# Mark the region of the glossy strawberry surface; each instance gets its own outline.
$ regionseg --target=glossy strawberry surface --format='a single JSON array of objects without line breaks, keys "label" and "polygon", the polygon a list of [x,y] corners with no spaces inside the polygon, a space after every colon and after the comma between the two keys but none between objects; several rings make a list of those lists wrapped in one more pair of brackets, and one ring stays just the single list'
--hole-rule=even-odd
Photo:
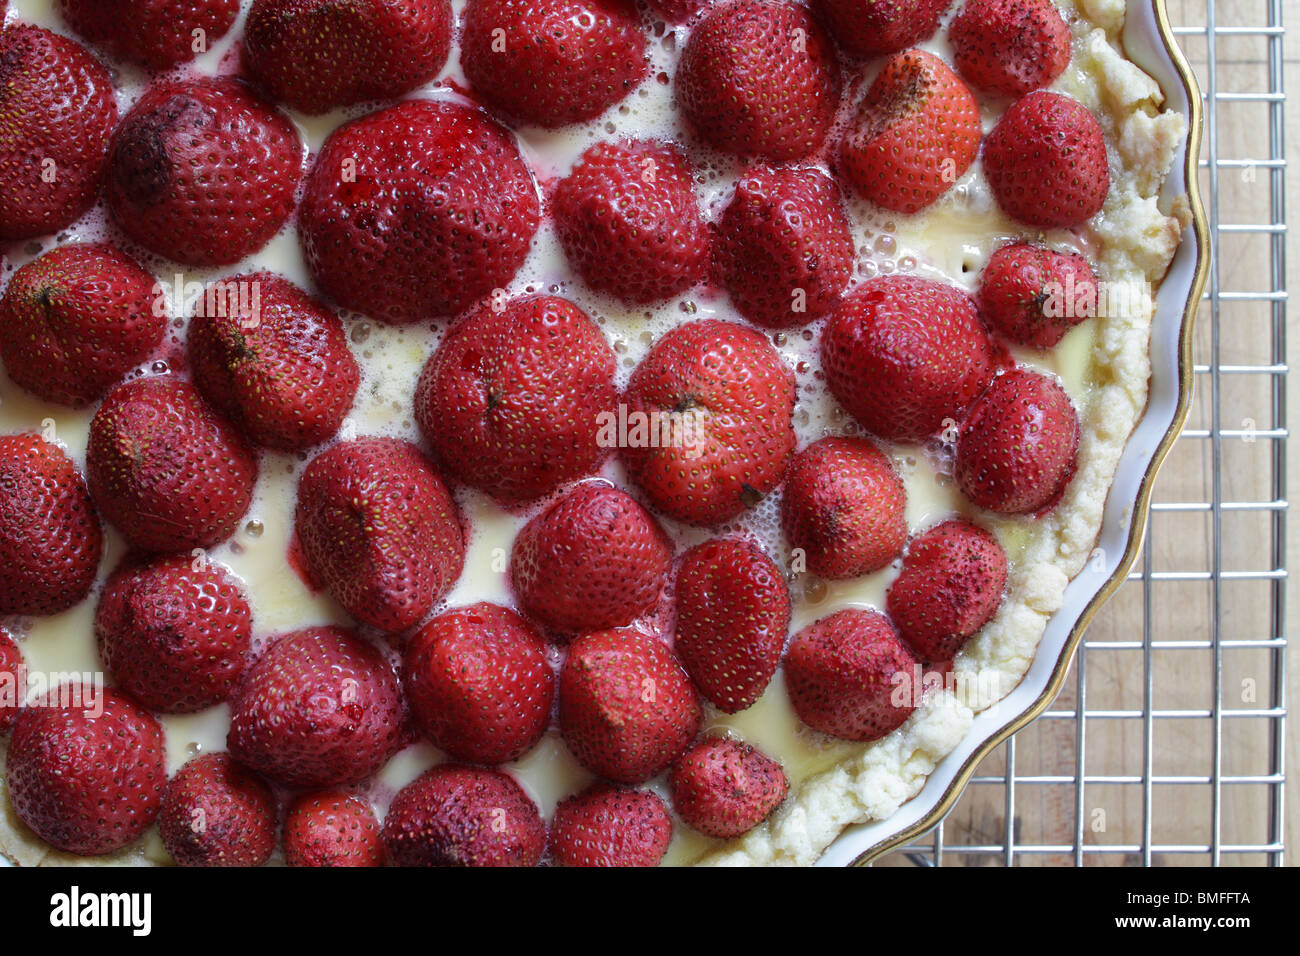
[{"label": "glossy strawberry surface", "polygon": [[16,23],[0,31],[0,181],[7,186],[0,194],[0,241],[12,241],[54,233],[70,224],[92,205],[103,183],[110,136],[119,118],[109,71],[83,47],[69,39],[37,27]]},{"label": "glossy strawberry surface", "polygon": [[298,237],[309,270],[320,288],[339,305],[396,325],[454,316],[497,289],[507,286],[525,259],[541,219],[538,189],[512,135],[483,112],[455,102],[416,99],[371,113],[337,128],[326,141],[308,175],[298,221]]},{"label": "glossy strawberry surface", "polygon": [[254,0],[243,29],[243,61],[249,77],[266,95],[297,110],[313,115],[360,103],[397,98],[436,76],[449,58],[454,19],[450,0],[319,0]]},{"label": "glossy strawberry surface", "polygon": [[0,614],[48,615],[67,610],[85,598],[94,583],[104,548],[103,535],[96,509],[77,466],[60,447],[32,434],[0,436]]}]

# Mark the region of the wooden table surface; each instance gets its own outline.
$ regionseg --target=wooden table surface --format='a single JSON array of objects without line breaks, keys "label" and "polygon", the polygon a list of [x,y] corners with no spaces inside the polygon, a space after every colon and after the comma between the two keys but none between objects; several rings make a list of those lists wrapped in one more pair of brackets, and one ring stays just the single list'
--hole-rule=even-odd
[{"label": "wooden table surface", "polygon": [[[1077,724],[1073,718],[1038,720],[1015,737],[1015,776],[1065,777],[1070,783],[1015,783],[1011,827],[1007,827],[1006,744],[985,759],[975,777],[999,777],[998,782],[973,783],[943,824],[943,865],[1003,865],[1007,854],[953,852],[962,845],[1005,847],[1009,830],[1017,845],[1069,846],[1071,853],[1017,853],[1014,865],[1071,865],[1079,810],[1084,816],[1084,846],[1143,844],[1143,785],[1090,782],[1094,776],[1142,778],[1144,766],[1143,720],[1094,718],[1086,719],[1082,800],[1075,785]],[[1211,843],[1213,788],[1208,784],[1161,784],[1151,787],[1151,841],[1159,845],[1203,845]],[[1152,654],[1155,710],[1209,710],[1214,697],[1214,652],[1208,649],[1155,649]],[[1152,582],[1151,637],[1154,642],[1211,640],[1212,585],[1202,580]],[[1156,571],[1209,571],[1212,567],[1213,526],[1208,512],[1161,512],[1153,515],[1149,565]],[[1144,652],[1093,647],[1086,651],[1086,710],[1141,710],[1144,704]],[[1153,775],[1208,777],[1213,769],[1213,721],[1206,717],[1153,721]],[[1271,363],[1272,311],[1268,302],[1223,302],[1220,313],[1220,363],[1263,366]],[[1272,441],[1224,437],[1220,446],[1223,501],[1271,501]],[[1211,441],[1180,439],[1157,482],[1155,502],[1206,502],[1212,500],[1213,456]],[[1222,650],[1221,706],[1233,710],[1268,708],[1273,653],[1267,649],[1231,648]],[[1215,77],[1220,92],[1269,91],[1268,50],[1263,36],[1218,36],[1214,47]],[[1225,580],[1221,587],[1222,639],[1276,638],[1270,618],[1270,582]],[[1222,786],[1220,836],[1223,845],[1265,843],[1268,837],[1270,788],[1263,783]],[[1219,100],[1217,121],[1220,158],[1268,158],[1268,103]],[[1230,234],[1219,242],[1219,282],[1223,291],[1271,291],[1269,236]],[[1222,566],[1228,570],[1272,567],[1270,513],[1229,510],[1222,515]],[[1219,419],[1224,430],[1275,427],[1271,383],[1266,375],[1222,375]],[[1224,168],[1218,185],[1221,223],[1269,223],[1271,178],[1266,169]],[[1246,718],[1223,720],[1221,774],[1254,776],[1270,773],[1269,719]],[[1100,614],[1085,637],[1089,643],[1143,640],[1144,591],[1142,581],[1129,581]],[[1268,0],[1218,0],[1215,11],[1219,26],[1259,26],[1268,23]],[[1284,81],[1288,97],[1286,151],[1300,144],[1300,74],[1291,44],[1284,52]],[[1168,0],[1174,25],[1203,27],[1207,22],[1207,0]],[[1189,429],[1209,429],[1213,415],[1209,375],[1199,375]],[[1187,57],[1206,88],[1209,46],[1204,36],[1180,36]],[[1300,786],[1292,783],[1286,795],[1286,846],[1299,846]],[[1198,324],[1196,363],[1211,363],[1211,310],[1205,305]],[[1140,853],[1086,853],[1085,865],[1141,865]],[[1077,703],[1077,659],[1053,710],[1073,710]],[[1209,854],[1153,854],[1154,865],[1206,865]],[[1267,857],[1258,853],[1222,853],[1222,865],[1262,865]],[[1300,208],[1300,172],[1287,176],[1288,208]],[[1292,649],[1287,698],[1298,700],[1296,649]],[[1299,766],[1295,733],[1287,730],[1286,766]],[[1294,254],[1287,261],[1288,288],[1300,288]],[[876,865],[914,865],[901,851]],[[1297,0],[1284,0],[1285,14],[1300,14]],[[1289,555],[1297,555],[1297,539],[1290,536]],[[1300,339],[1289,316],[1290,342]],[[1291,602],[1286,631],[1297,612]],[[1287,469],[1293,483],[1300,469]]]}]

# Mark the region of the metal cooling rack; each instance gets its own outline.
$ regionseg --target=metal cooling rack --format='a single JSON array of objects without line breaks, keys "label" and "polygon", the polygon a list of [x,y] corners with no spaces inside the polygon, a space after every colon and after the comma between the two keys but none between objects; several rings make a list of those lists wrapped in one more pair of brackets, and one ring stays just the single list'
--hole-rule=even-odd
[{"label": "metal cooling rack", "polygon": [[[1142,554],[1128,580],[1089,630],[1077,654],[1073,676],[1051,710],[985,758],[953,812],[930,834],[876,863],[880,865],[1136,865],[1229,863],[1283,865],[1286,607],[1286,315],[1283,0],[1169,0],[1171,22],[1203,89],[1206,114],[1200,177],[1216,253],[1198,321],[1195,366],[1197,397],[1189,423],[1157,483]],[[1236,701],[1237,655],[1249,655],[1258,693],[1248,705]],[[1096,831],[1099,803],[1118,808],[1118,824]],[[1089,668],[1107,676],[1105,694],[1089,693]],[[1022,756],[1030,749],[1045,757],[1049,772],[1037,773]],[[1232,261],[1246,249],[1253,258],[1246,279]],[[1168,667],[1169,655],[1199,655],[1191,665]],[[1097,738],[1110,738],[1110,756],[1093,757]],[[1166,730],[1178,727],[1180,744],[1166,747]],[[1240,358],[1246,338],[1254,341],[1255,354]],[[1116,686],[1135,696],[1131,703],[1117,699]],[[1052,767],[1052,749],[1063,753]]]}]

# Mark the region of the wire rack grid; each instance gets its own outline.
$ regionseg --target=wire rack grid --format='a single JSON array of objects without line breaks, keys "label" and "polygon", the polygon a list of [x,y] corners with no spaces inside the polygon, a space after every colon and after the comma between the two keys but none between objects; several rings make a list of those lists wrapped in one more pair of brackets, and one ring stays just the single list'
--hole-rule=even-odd
[{"label": "wire rack grid", "polygon": [[1286,582],[1286,311],[1283,0],[1169,0],[1170,20],[1206,97],[1201,180],[1216,252],[1198,320],[1195,359],[1196,396],[1191,417],[1158,481],[1140,559],[1128,579],[1085,636],[1063,693],[1044,716],[985,758],[958,805],[932,833],[884,858],[876,865],[1282,865],[1284,857]]}]

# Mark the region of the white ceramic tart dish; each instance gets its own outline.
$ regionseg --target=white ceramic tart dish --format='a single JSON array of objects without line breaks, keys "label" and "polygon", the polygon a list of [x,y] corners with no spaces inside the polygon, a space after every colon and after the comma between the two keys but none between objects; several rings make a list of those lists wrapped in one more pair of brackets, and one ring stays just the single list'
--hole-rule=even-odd
[{"label": "white ceramic tart dish", "polygon": [[1106,127],[1113,171],[1122,168],[1095,228],[1099,278],[1128,284],[1142,276],[1153,285],[1151,308],[1099,316],[1090,372],[1092,391],[1084,411],[1080,469],[1060,507],[1033,527],[1013,571],[1008,598],[993,621],[957,656],[955,671],[969,675],[955,690],[1001,685],[1002,695],[994,706],[971,709],[949,695],[938,695],[929,714],[919,711],[898,731],[805,785],[802,799],[740,842],[706,858],[711,864],[808,863],[831,866],[864,865],[931,830],[955,804],[982,757],[1045,710],[1061,689],[1073,653],[1094,615],[1121,584],[1138,556],[1154,479],[1186,419],[1193,387],[1191,337],[1212,253],[1197,183],[1202,98],[1194,76],[1177,47],[1162,0],[1064,1],[1062,10],[1074,9],[1075,60],[1058,85],[1089,106]]},{"label": "white ceramic tart dish", "polygon": [[[1043,711],[1058,690],[1086,624],[1122,580],[1137,553],[1153,478],[1186,414],[1191,389],[1190,328],[1205,276],[1209,248],[1195,183],[1201,100],[1165,20],[1162,0],[1055,0],[1073,34],[1072,62],[1051,87],[1079,99],[1097,118],[1105,134],[1112,183],[1103,210],[1082,228],[1041,235],[1005,217],[994,201],[977,162],[937,204],[912,217],[884,213],[862,200],[848,203],[859,260],[854,283],[881,274],[911,272],[972,290],[991,251],[1015,238],[1041,238],[1055,248],[1086,254],[1104,288],[1128,290],[1045,354],[1015,349],[1015,359],[1058,377],[1078,410],[1082,431],[1077,470],[1059,504],[1041,517],[1009,518],[984,513],[965,500],[945,471],[943,447],[895,446],[887,449],[908,490],[907,521],[912,534],[960,513],[976,518],[998,536],[1010,560],[1009,586],[997,615],[957,654],[948,683],[932,690],[903,726],[867,745],[835,740],[802,727],[788,701],[780,672],[753,708],[729,716],[706,706],[703,729],[738,736],[781,763],[791,783],[788,797],[768,820],[735,841],[709,840],[677,821],[665,864],[838,865],[869,861],[940,821],[985,753]],[[286,565],[300,457],[266,454],[252,508],[241,531],[206,557],[227,566],[247,587],[257,646],[288,630],[351,621],[327,595],[309,591]],[[557,290],[597,318],[620,358],[620,386],[654,340],[687,317],[735,317],[726,299],[688,292],[650,310],[630,310],[595,294],[569,276],[552,227],[546,223],[509,293]],[[344,313],[363,381],[344,433],[420,439],[410,411],[414,384],[441,331],[418,327],[393,329]],[[686,141],[666,82],[688,28],[661,27],[652,38],[651,79],[598,121],[557,133],[520,130],[521,149],[540,180],[563,176],[592,141],[634,135]],[[472,529],[463,575],[444,605],[513,601],[501,559],[528,515],[509,514],[475,491],[457,492]],[[46,675],[100,672],[92,626],[98,587],[81,606],[45,619],[2,620],[19,638],[26,668]],[[815,327],[774,339],[801,386],[795,424],[801,445],[856,428],[819,382]],[[54,851],[17,820],[7,795],[0,794],[0,856],[20,865],[164,865],[170,860],[154,827],[136,844],[106,857],[81,858]],[[532,751],[505,767],[549,819],[558,801],[592,781],[553,727]],[[250,260],[220,271],[190,270],[140,256],[163,284],[179,341],[185,338],[177,292],[186,285],[259,269],[277,271],[306,289],[311,285],[291,226]],[[0,434],[45,428],[83,469],[91,414],[45,406],[0,374]],[[881,607],[897,566],[854,581],[828,583],[791,573],[792,633],[844,607]],[[223,705],[195,715],[162,718],[170,773],[197,753],[224,750],[230,711]],[[361,792],[382,816],[396,791],[444,756],[421,742],[399,753]],[[742,164],[691,145],[702,208],[713,219],[731,191]],[[790,567],[775,494],[734,526],[757,539],[780,566]],[[58,237],[11,251],[0,285],[21,265],[60,242],[112,236],[98,207]],[[310,152],[356,110],[312,118],[292,115]],[[9,16],[67,33],[47,0],[11,0]],[[242,21],[195,66],[216,73],[241,31]],[[146,79],[127,70],[119,72],[119,107],[125,110]],[[108,528],[100,585],[126,549]],[[680,550],[720,532],[669,526]],[[950,60],[944,27],[924,47]],[[455,51],[439,79],[464,83]],[[985,133],[1003,107],[984,105]],[[451,95],[436,82],[414,96]],[[646,785],[668,798],[666,781],[658,777]],[[604,474],[620,482],[617,463]]]},{"label": "white ceramic tart dish", "polygon": [[[1151,313],[1115,321],[1112,334],[1143,343],[1144,355],[1131,357],[1134,363],[1148,362],[1150,375],[1144,390],[1127,390],[1107,385],[1105,423],[1093,416],[1096,474],[1112,476],[1099,511],[1095,497],[1087,511],[1098,530],[1092,550],[1083,556],[1063,535],[1042,540],[1039,558],[1071,578],[1046,616],[1036,650],[1019,683],[995,706],[976,714],[959,743],[938,761],[913,797],[891,814],[853,822],[835,837],[816,862],[821,866],[867,865],[884,854],[917,838],[939,823],[956,802],[980,761],[994,748],[1046,710],[1063,685],[1072,656],[1091,620],[1124,580],[1138,557],[1156,475],[1186,421],[1193,389],[1191,338],[1209,267],[1211,247],[1197,176],[1201,137],[1202,97],[1195,77],[1178,47],[1162,0],[1081,4],[1131,62],[1159,86],[1161,98],[1144,105],[1139,86],[1127,86],[1129,70],[1116,66],[1098,91],[1101,101],[1131,103],[1130,133],[1145,139],[1161,160],[1150,167],[1139,161],[1137,169],[1165,170],[1158,193],[1148,193],[1183,226],[1175,246],[1158,245],[1160,258],[1172,253],[1167,270],[1157,284]],[[1139,134],[1154,103],[1158,101],[1173,140]],[[1049,609],[1026,598],[1025,605],[1041,613]],[[1130,360],[1122,358],[1118,364],[1101,363],[1117,371]],[[987,632],[980,640],[998,640]]]}]

